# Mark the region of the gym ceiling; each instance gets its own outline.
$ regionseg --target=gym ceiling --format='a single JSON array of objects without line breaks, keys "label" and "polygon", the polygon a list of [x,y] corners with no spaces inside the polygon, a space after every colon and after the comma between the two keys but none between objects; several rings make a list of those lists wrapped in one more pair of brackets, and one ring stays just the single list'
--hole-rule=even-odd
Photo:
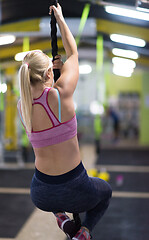
[{"label": "gym ceiling", "polygon": [[[86,4],[89,3],[91,6],[88,19],[96,19],[96,25],[97,33],[93,37],[87,36],[82,36],[79,47],[81,49],[89,49],[95,56],[97,34],[99,33],[103,35],[104,41],[104,47],[109,57],[112,57],[112,48],[115,47],[126,49],[134,50],[139,53],[140,57],[136,62],[141,66],[149,66],[149,21],[141,20],[110,14],[106,12],[103,4],[105,5],[109,3],[112,5],[114,4],[135,10],[136,4],[136,0],[106,0],[108,1],[94,0],[87,1],[81,0],[59,0],[60,5],[62,6],[64,17],[72,19],[76,18],[81,18],[82,12]],[[16,34],[16,40],[13,44],[0,46],[0,62],[7,62],[14,59],[15,54],[22,51],[23,40],[25,36],[30,36],[30,49],[41,49],[44,51],[50,51],[50,35],[41,36],[41,35],[37,33],[41,30],[39,26],[42,18],[48,17],[49,2],[51,4],[51,0],[8,0],[0,0],[0,35],[11,33]],[[112,42],[109,37],[111,33],[116,33],[120,34],[144,39],[146,42],[146,46],[142,48]],[[61,40],[58,40],[59,49],[62,49],[62,44]],[[34,32],[37,34],[28,34]],[[148,7],[149,4],[145,5]],[[49,21],[50,23],[50,16]],[[50,33],[50,27],[49,30]],[[96,55],[95,58],[96,61]]]}]

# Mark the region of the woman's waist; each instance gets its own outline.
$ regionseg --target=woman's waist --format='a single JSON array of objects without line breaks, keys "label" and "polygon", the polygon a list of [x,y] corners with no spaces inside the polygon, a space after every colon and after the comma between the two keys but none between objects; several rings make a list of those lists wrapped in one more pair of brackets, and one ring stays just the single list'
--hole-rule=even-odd
[{"label": "woman's waist", "polygon": [[51,158],[47,159],[40,159],[36,158],[35,161],[35,167],[40,171],[45,174],[55,176],[67,173],[68,172],[75,168],[80,164],[81,160],[79,156],[76,156],[75,158],[63,159],[62,157],[58,159]]},{"label": "woman's waist", "polygon": [[55,175],[53,175],[47,174],[41,171],[37,168],[35,168],[35,177],[41,181],[49,184],[60,184],[65,183],[69,181],[69,182],[74,179],[78,177],[81,173],[86,172],[86,171],[81,161],[77,166],[72,169],[71,170],[61,174]]},{"label": "woman's waist", "polygon": [[81,159],[79,147],[77,140],[74,139],[70,142],[64,143],[60,145],[49,146],[49,148],[47,147],[39,149],[34,149],[35,155],[35,164],[37,168],[45,173],[52,175],[56,175],[65,173],[65,172],[69,171],[75,167],[80,163],[80,159]]}]

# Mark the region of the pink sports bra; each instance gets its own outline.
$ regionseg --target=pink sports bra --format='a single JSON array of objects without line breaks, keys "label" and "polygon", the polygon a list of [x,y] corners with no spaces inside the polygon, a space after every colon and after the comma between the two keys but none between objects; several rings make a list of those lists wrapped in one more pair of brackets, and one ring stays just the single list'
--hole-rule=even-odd
[{"label": "pink sports bra", "polygon": [[[32,131],[29,135],[28,131],[27,133],[29,140],[34,148],[39,148],[48,146],[60,143],[68,140],[76,136],[77,132],[77,124],[76,113],[74,116],[71,120],[61,123],[61,113],[60,102],[60,98],[58,90],[57,90],[59,105],[59,120],[52,111],[48,103],[48,92],[49,92],[51,88],[45,88],[42,94],[39,98],[33,100],[33,106],[34,104],[38,104],[42,105],[50,119],[52,123],[53,127],[40,131]],[[23,121],[19,108],[18,108],[21,119]]]}]

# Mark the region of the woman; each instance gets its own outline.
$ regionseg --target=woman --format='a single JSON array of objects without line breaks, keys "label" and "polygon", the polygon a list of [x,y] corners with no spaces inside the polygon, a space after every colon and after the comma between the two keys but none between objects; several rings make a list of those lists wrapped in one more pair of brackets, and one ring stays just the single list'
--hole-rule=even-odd
[{"label": "woman", "polygon": [[[73,101],[73,94],[76,87],[79,76],[78,57],[77,47],[74,39],[63,17],[60,5],[58,3],[57,7],[53,6],[50,7],[50,15],[53,10],[60,29],[63,43],[66,53],[67,61],[62,65],[59,55],[53,65],[51,60],[43,53],[39,51],[31,51],[25,56],[20,69],[20,76],[19,80],[20,86],[20,94],[21,98],[18,104],[20,115],[30,141],[33,147],[35,155],[35,173],[32,180],[31,187],[31,198],[35,205],[42,210],[52,212],[55,214],[59,226],[71,239],[86,240],[91,239],[90,233],[107,208],[111,197],[111,187],[104,181],[97,178],[89,178],[83,165],[80,159],[80,154],[77,136],[77,123]],[[80,229],[65,213],[65,211],[72,213],[86,212],[86,216]],[[61,68],[61,76],[53,86],[53,68]]]}]

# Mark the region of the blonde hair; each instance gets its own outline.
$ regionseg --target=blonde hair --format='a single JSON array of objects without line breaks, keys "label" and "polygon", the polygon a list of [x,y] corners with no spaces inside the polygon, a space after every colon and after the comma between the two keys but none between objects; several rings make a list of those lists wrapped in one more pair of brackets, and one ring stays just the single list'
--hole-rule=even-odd
[{"label": "blonde hair", "polygon": [[21,109],[22,115],[26,129],[29,133],[31,133],[32,127],[32,103],[33,99],[31,91],[31,84],[33,87],[37,83],[39,82],[44,84],[47,80],[47,73],[48,69],[52,67],[52,62],[50,58],[45,54],[41,51],[30,51],[24,58],[22,62],[22,64],[19,71],[19,83],[21,102]]}]

